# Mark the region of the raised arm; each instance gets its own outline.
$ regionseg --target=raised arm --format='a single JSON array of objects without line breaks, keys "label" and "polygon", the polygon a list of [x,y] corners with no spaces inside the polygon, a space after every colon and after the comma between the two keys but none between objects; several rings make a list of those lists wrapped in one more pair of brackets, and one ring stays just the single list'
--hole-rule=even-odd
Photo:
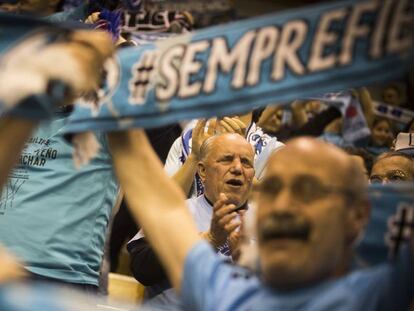
[{"label": "raised arm", "polygon": [[[113,50],[110,37],[106,34],[88,31],[74,31],[67,42],[59,42],[51,43],[40,48],[33,48],[29,46],[23,54],[20,50],[14,54],[12,49],[3,61],[7,64],[0,74],[0,101],[10,108],[34,95],[45,94],[49,92],[48,87],[50,81],[55,80],[62,82],[70,91],[64,93],[62,97],[54,97],[51,101],[57,105],[69,103],[78,94],[94,89],[100,80],[102,63],[112,54]],[[28,116],[20,117],[20,112],[16,115],[4,116],[0,119],[0,187],[4,184],[10,171],[15,164],[20,153],[26,141],[39,121]],[[61,60],[65,65],[56,66],[57,60]],[[27,57],[26,52],[34,54]],[[34,102],[26,102],[29,106]],[[54,107],[48,107],[53,112]]]},{"label": "raised arm", "polygon": [[19,278],[26,276],[26,273],[22,265],[19,264],[16,259],[12,256],[4,249],[0,246],[0,286],[4,283],[12,281],[14,281]]},{"label": "raised arm", "polygon": [[[184,192],[187,196],[190,192],[191,186],[194,180],[195,175],[197,170],[197,164],[199,160],[199,151],[201,146],[205,139],[213,135],[215,130],[215,120],[210,120],[208,128],[206,133],[205,130],[206,120],[199,120],[193,130],[192,137],[192,145],[191,152],[187,158],[184,163],[172,177],[172,178],[180,187]],[[174,159],[175,162],[178,159]]]},{"label": "raised arm", "polygon": [[2,188],[7,178],[10,171],[16,163],[19,155],[31,133],[33,129],[37,126],[38,122],[33,120],[28,120],[11,117],[4,117],[0,119],[0,189]]},{"label": "raised arm", "polygon": [[374,118],[374,108],[372,99],[370,93],[366,87],[363,87],[358,90],[359,99],[361,104],[369,127],[371,128],[373,124]]},{"label": "raised arm", "polygon": [[166,270],[172,284],[176,290],[180,290],[181,282],[185,260],[190,250],[201,238],[198,234],[190,214],[185,205],[185,197],[179,186],[167,176],[159,160],[152,149],[144,132],[140,130],[135,130],[124,133],[109,133],[109,143],[117,176],[125,192],[125,196],[132,213],[143,227],[147,238],[155,249]]},{"label": "raised arm", "polygon": [[309,118],[308,117],[305,108],[306,102],[298,100],[296,100],[291,104],[292,114],[293,120],[296,127],[299,128],[301,127],[307,123]]}]

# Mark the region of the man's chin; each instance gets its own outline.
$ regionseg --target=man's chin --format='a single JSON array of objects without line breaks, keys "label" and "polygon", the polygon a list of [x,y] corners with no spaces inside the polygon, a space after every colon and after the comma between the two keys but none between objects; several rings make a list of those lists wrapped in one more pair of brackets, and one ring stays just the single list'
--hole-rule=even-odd
[{"label": "man's chin", "polygon": [[[304,286],[304,276],[305,274],[303,262],[297,257],[293,257],[287,253],[285,254],[280,254],[280,258],[272,258],[272,260],[268,262],[263,262],[262,270],[264,279],[265,282],[272,287],[279,290],[290,290],[299,288]],[[299,254],[294,256],[300,256]]]},{"label": "man's chin", "polygon": [[242,206],[245,202],[246,200],[243,201],[241,197],[236,195],[233,193],[231,193],[225,192],[225,194],[228,199],[229,204],[233,204],[237,207],[238,207]]},{"label": "man's chin", "polygon": [[306,254],[306,242],[301,240],[294,239],[278,239],[262,244],[261,249],[260,247],[261,252],[260,256],[266,260],[268,266],[273,270],[281,271],[296,270],[292,267],[299,266],[298,262],[307,257]]},{"label": "man's chin", "polygon": [[309,284],[301,279],[297,279],[299,272],[295,272],[289,273],[289,271],[284,270],[282,271],[272,271],[271,273],[263,275],[264,282],[270,287],[276,290],[283,291],[293,291],[304,287]]}]

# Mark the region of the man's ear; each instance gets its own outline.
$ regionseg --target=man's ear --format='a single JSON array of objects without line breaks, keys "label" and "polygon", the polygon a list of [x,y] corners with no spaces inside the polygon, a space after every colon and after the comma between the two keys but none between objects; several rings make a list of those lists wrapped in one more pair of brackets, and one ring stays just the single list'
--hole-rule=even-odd
[{"label": "man's ear", "polygon": [[363,199],[354,202],[353,206],[348,206],[349,209],[347,215],[347,242],[351,245],[358,241],[362,236],[364,232],[366,226],[370,218],[371,208],[371,204],[367,198]]},{"label": "man's ear", "polygon": [[200,161],[199,163],[198,161],[197,168],[197,172],[201,179],[204,184],[206,173],[206,167],[204,163]]}]

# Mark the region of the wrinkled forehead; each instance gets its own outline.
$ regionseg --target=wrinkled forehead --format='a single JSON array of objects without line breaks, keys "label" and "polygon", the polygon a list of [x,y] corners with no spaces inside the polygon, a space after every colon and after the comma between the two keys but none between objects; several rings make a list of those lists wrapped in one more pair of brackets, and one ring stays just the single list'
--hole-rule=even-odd
[{"label": "wrinkled forehead", "polygon": [[233,134],[235,135],[222,135],[213,141],[210,150],[210,156],[213,155],[218,156],[226,154],[232,154],[243,155],[253,159],[254,153],[253,148],[250,144],[246,139],[239,135]]},{"label": "wrinkled forehead", "polygon": [[319,151],[314,149],[308,150],[301,150],[285,148],[272,155],[269,161],[265,176],[276,176],[289,179],[299,175],[310,175],[318,178],[327,183],[333,182],[336,185],[344,183],[346,179],[346,172],[349,164],[340,157],[338,158],[333,154],[324,154],[322,149],[319,153]]},{"label": "wrinkled forehead", "polygon": [[413,161],[401,156],[390,156],[392,157],[387,157],[379,160],[375,163],[372,170],[372,175],[373,173],[378,174],[386,174],[386,173],[391,171],[400,170],[406,173],[407,174],[414,175],[414,163]]}]

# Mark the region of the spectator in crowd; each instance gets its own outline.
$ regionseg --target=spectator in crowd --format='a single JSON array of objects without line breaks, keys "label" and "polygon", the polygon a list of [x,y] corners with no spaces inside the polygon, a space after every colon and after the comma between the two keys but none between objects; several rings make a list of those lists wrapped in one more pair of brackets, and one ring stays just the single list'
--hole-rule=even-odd
[{"label": "spectator in crowd", "polygon": [[219,120],[213,119],[209,121],[203,120],[198,121],[195,127],[187,130],[173,144],[168,155],[165,165],[165,169],[170,176],[175,180],[189,197],[195,197],[203,194],[204,190],[200,177],[196,174],[200,151],[200,147],[205,139],[217,133],[237,133],[245,137],[249,143],[253,146],[255,153],[255,172],[258,179],[263,171],[267,159],[267,155],[283,146],[277,139],[266,134],[256,124],[262,112],[262,108],[238,117],[225,117]]},{"label": "spectator in crowd", "polygon": [[[72,159],[73,147],[64,139],[62,131],[67,119],[67,110],[63,107],[55,107],[55,113],[52,120],[43,122],[32,136],[28,135],[38,122],[22,119],[18,108],[0,119],[0,127],[9,129],[13,134],[2,133],[1,140],[4,145],[1,149],[2,175],[14,165],[7,153],[23,150],[16,167],[12,170],[0,196],[0,242],[21,261],[32,279],[45,280],[92,291],[97,289],[100,265],[102,257],[105,231],[109,215],[117,196],[118,187],[112,171],[112,162],[103,135],[99,136],[102,149],[92,162],[79,170],[75,169]],[[70,42],[51,42],[35,52],[37,56],[29,61],[38,65],[26,68],[31,75],[47,80],[58,79],[67,84],[73,96],[85,92],[91,92],[102,78],[100,73],[103,63],[113,50],[111,40],[103,34],[88,31],[68,33],[66,38],[71,38]],[[3,91],[19,87],[18,82],[7,79],[3,70],[1,79]],[[9,62],[15,64],[25,64],[28,60],[17,54],[11,52]],[[61,61],[59,66],[50,61],[50,57]],[[30,99],[30,91],[25,84],[27,95]],[[79,68],[74,77],[72,68]],[[36,89],[32,93],[38,93],[42,90]],[[26,74],[24,65],[21,73]],[[38,72],[32,72],[33,68],[37,68]],[[1,94],[2,99],[8,95]]]},{"label": "spectator in crowd", "polygon": [[404,153],[396,151],[391,151],[382,154],[378,157],[373,166],[370,176],[370,183],[379,183],[386,184],[391,182],[395,182],[414,181],[414,159],[410,156]]},{"label": "spectator in crowd", "polygon": [[374,119],[371,131],[371,137],[370,141],[366,147],[366,150],[375,156],[377,156],[382,153],[390,150],[392,144],[395,137],[395,131],[393,122],[391,120],[384,118],[378,118]]},{"label": "spectator in crowd", "polygon": [[383,102],[389,105],[394,106],[401,106],[403,102],[402,96],[402,92],[399,87],[395,84],[390,84],[383,89],[382,94],[382,98]]},{"label": "spectator in crowd", "polygon": [[[240,232],[234,232],[230,238],[226,230],[231,232],[233,227],[239,225],[239,223],[230,224],[228,220],[230,211],[227,205],[220,204],[220,194],[224,195],[227,199],[228,204],[233,204],[241,218],[247,208],[247,201],[249,196],[254,175],[253,163],[254,153],[250,144],[239,134],[223,134],[209,137],[200,148],[200,160],[198,164],[198,172],[204,185],[205,193],[197,198],[187,199],[187,206],[197,227],[198,232],[210,242],[217,252],[230,260],[232,258],[237,259],[238,253],[237,244]],[[146,296],[153,299],[147,303],[153,307],[162,305],[170,310],[175,306],[180,306],[179,301],[167,280],[166,274],[154,252],[140,231],[137,235],[128,245],[131,256],[131,269],[137,280],[146,286]]]},{"label": "spectator in crowd", "polygon": [[[320,108],[323,104],[318,101],[294,101],[289,108],[281,106],[268,106],[263,113],[258,123],[260,127],[264,128],[266,132],[277,137],[280,141],[285,141],[291,138],[304,135],[309,136],[318,136],[322,134],[326,126],[336,119],[342,116],[338,108],[332,106],[324,110]],[[290,116],[289,111],[291,111],[291,122],[288,122],[289,117],[284,117],[284,115]]]},{"label": "spectator in crowd", "polygon": [[368,270],[349,271],[355,241],[363,230],[368,218],[368,202],[365,177],[348,155],[334,147],[321,142],[306,138],[294,140],[272,156],[259,190],[257,220],[260,272],[260,278],[249,274],[240,268],[225,264],[216,256],[210,246],[201,240],[185,206],[183,193],[176,184],[167,179],[142,131],[132,131],[128,133],[111,134],[110,140],[116,171],[134,215],[139,218],[149,240],[159,255],[173,285],[180,293],[186,307],[193,310],[234,310],[238,309],[285,310],[302,310],[306,309],[323,310],[341,309],[346,310],[405,310],[414,296],[413,243],[402,251],[396,262],[377,266]]},{"label": "spectator in crowd", "polygon": [[391,121],[387,119],[376,119],[373,124],[372,133],[372,145],[378,147],[384,147],[389,148],[394,138],[394,132],[393,125],[392,121]]}]

